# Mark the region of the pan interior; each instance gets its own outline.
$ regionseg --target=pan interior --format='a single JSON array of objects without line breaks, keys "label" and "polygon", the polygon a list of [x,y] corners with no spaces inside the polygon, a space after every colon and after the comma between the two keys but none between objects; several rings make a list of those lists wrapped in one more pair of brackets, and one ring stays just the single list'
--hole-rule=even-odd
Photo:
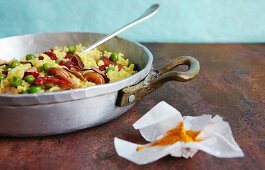
[{"label": "pan interior", "polygon": [[[0,58],[6,60],[10,60],[14,58],[20,59],[22,57],[30,53],[41,53],[46,51],[49,49],[56,47],[61,47],[69,45],[83,44],[84,47],[96,41],[105,36],[104,34],[92,33],[43,33],[41,34],[36,34],[20,36],[13,37],[0,39]],[[134,44],[136,43],[120,38],[116,37],[103,44],[98,47],[99,50],[107,50],[113,52],[120,52],[124,54],[126,59],[127,57],[130,61],[130,62],[135,64],[138,70],[143,69],[146,65],[148,61],[148,57],[141,47]]]}]

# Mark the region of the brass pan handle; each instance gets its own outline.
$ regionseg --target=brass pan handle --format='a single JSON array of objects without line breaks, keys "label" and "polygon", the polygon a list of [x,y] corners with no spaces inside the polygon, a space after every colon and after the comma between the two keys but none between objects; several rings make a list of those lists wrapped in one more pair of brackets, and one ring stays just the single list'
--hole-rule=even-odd
[{"label": "brass pan handle", "polygon": [[[200,64],[199,63],[195,58],[188,56],[184,56],[180,57],[177,57],[162,68],[158,70],[152,70],[148,76],[143,81],[136,85],[129,87],[123,89],[118,92],[118,96],[116,104],[118,106],[126,106],[130,104],[134,103],[138,101],[148,94],[152,92],[158,88],[165,83],[172,80],[179,81],[183,82],[188,81],[196,77],[196,76],[199,72],[200,68]],[[181,65],[186,65],[190,68],[187,71],[183,72],[178,71],[174,71],[175,68]]]}]

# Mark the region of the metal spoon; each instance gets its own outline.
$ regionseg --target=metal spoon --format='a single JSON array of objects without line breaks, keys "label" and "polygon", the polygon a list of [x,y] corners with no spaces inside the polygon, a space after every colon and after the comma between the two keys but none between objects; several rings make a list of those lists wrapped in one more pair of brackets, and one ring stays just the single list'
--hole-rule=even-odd
[{"label": "metal spoon", "polygon": [[142,14],[142,15],[133,21],[122,27],[111,34],[103,38],[88,46],[84,51],[85,52],[87,52],[91,50],[100,45],[109,40],[115,36],[128,29],[138,24],[154,15],[157,11],[158,13],[159,5],[160,4],[155,4],[151,6]]}]

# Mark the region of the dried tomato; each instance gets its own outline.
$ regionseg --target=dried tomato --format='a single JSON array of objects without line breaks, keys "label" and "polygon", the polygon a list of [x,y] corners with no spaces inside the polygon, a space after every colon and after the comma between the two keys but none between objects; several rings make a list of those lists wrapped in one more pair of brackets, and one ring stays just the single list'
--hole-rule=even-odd
[{"label": "dried tomato", "polygon": [[69,69],[73,67],[75,67],[75,63],[71,61],[65,61],[61,60],[58,64],[62,66],[65,66]]},{"label": "dried tomato", "polygon": [[106,67],[106,65],[103,65],[99,67],[99,70],[102,71],[106,70],[107,65]]},{"label": "dried tomato", "polygon": [[119,70],[120,70],[124,67],[123,66],[122,64],[117,64]]},{"label": "dried tomato", "polygon": [[6,70],[2,70],[2,74],[3,74],[7,75],[8,73],[8,71]]},{"label": "dried tomato", "polygon": [[39,60],[43,60],[45,58],[43,56],[39,56],[38,58]]},{"label": "dried tomato", "polygon": [[27,72],[27,70],[24,74],[24,77],[28,76],[26,75],[31,75],[35,77],[35,78],[39,76],[39,72],[36,71],[32,72]]},{"label": "dried tomato", "polygon": [[111,64],[114,65],[115,65],[115,63],[109,59],[109,58],[105,56],[101,56],[100,59],[101,60],[104,62],[104,66],[107,67]]},{"label": "dried tomato", "polygon": [[59,79],[54,77],[39,77],[34,80],[34,84],[40,86],[45,86],[53,84],[53,85],[57,85],[63,88],[72,88],[72,84],[64,80]]},{"label": "dried tomato", "polygon": [[[72,67],[77,69],[78,70],[82,70],[84,67],[84,65],[80,57],[77,55],[71,54],[69,53],[64,57],[67,58],[72,62],[67,64],[70,65],[71,63],[71,67],[68,67],[69,69]],[[66,65],[65,66],[67,67]]]},{"label": "dried tomato", "polygon": [[124,67],[122,66],[124,65],[118,64],[115,62],[111,61],[108,57],[104,56],[101,56],[100,59],[101,60],[104,62],[104,65],[103,65],[98,68],[102,71],[106,69],[106,67],[110,66],[108,65],[112,65],[116,66],[117,65],[119,70],[120,70]]},{"label": "dried tomato", "polygon": [[52,52],[45,52],[43,53],[49,56],[51,60],[57,60],[57,59],[56,55]]}]

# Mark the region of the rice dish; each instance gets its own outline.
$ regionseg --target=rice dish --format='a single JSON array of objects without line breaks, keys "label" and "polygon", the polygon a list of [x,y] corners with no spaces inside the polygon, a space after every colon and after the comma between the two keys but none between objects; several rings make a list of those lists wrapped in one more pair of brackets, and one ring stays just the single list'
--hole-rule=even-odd
[{"label": "rice dish", "polygon": [[28,54],[19,61],[15,59],[8,62],[0,59],[0,93],[21,94],[51,92],[79,88],[83,88],[99,84],[103,84],[120,80],[130,76],[135,73],[134,64],[131,64],[128,59],[126,59],[122,53],[118,53],[106,51],[101,51],[96,48],[84,54],[84,48],[81,43],[79,45],[60,47],[56,47],[40,54]]}]

